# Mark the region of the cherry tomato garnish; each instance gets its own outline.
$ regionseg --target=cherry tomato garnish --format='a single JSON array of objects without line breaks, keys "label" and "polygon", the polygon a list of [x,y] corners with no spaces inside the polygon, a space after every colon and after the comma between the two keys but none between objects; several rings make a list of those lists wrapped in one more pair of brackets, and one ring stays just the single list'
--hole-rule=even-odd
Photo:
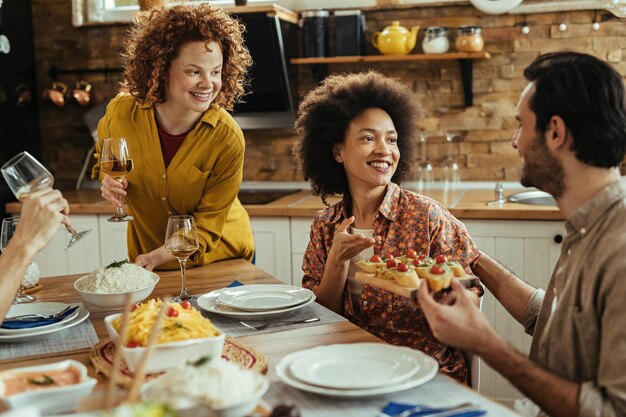
[{"label": "cherry tomato garnish", "polygon": [[436,263],[441,264],[446,262],[446,258],[445,255],[438,255],[436,258]]},{"label": "cherry tomato garnish", "polygon": [[185,300],[180,303],[181,307],[184,309],[190,310],[192,307],[191,303],[190,302]]},{"label": "cherry tomato garnish", "polygon": [[438,265],[433,265],[430,271],[433,274],[440,275],[445,273],[444,269]]},{"label": "cherry tomato garnish", "polygon": [[421,264],[421,260],[419,259],[414,259],[412,262],[413,265],[415,266],[419,266]]},{"label": "cherry tomato garnish", "polygon": [[426,255],[423,254],[421,255],[418,256],[420,257],[416,258],[420,261],[424,259],[425,259]]},{"label": "cherry tomato garnish", "polygon": [[166,313],[167,316],[170,317],[178,317],[179,313],[178,310],[173,307],[169,307]]},{"label": "cherry tomato garnish", "polygon": [[370,258],[370,262],[376,263],[381,262],[381,257],[378,255],[374,255]]},{"label": "cherry tomato garnish", "polygon": [[386,264],[386,267],[389,268],[393,268],[397,266],[395,260],[391,259],[389,259]]},{"label": "cherry tomato garnish", "polygon": [[400,272],[407,272],[408,270],[408,265],[403,263],[399,263],[397,267],[397,270]]},{"label": "cherry tomato garnish", "polygon": [[415,250],[410,249],[406,251],[405,255],[407,258],[414,259],[417,257],[417,254]]},{"label": "cherry tomato garnish", "polygon": [[131,341],[127,343],[126,347],[131,348],[141,347],[142,346],[140,342],[136,341]]},{"label": "cherry tomato garnish", "polygon": [[386,254],[385,257],[388,260],[393,260],[396,258],[391,254]]}]

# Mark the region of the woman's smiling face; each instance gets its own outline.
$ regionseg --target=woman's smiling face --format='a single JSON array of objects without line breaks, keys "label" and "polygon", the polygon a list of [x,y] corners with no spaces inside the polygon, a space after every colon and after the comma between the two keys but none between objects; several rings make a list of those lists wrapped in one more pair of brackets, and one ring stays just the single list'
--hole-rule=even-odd
[{"label": "woman's smiling face", "polygon": [[386,187],[390,182],[397,168],[400,155],[397,143],[398,137],[394,124],[388,113],[379,108],[368,108],[363,111],[351,121],[345,133],[344,142],[335,148],[335,158],[338,162],[343,164],[347,179],[351,189],[355,189],[356,186],[365,186],[369,188]]}]

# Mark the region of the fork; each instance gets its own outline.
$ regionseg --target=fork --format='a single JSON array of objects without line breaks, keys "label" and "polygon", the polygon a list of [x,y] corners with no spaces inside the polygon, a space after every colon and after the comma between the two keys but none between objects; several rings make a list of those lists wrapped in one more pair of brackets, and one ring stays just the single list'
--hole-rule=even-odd
[{"label": "fork", "polygon": [[321,320],[317,317],[301,320],[282,321],[274,322],[270,322],[259,325],[253,325],[240,320],[240,324],[248,328],[259,331],[267,328],[271,326],[280,326],[293,324],[306,323],[316,322]]},{"label": "fork", "polygon": [[62,316],[74,307],[70,305],[58,312],[48,315],[41,314],[37,313],[32,313],[15,316],[8,317],[4,320],[9,321],[32,321],[44,319],[54,319]]},{"label": "fork", "polygon": [[414,414],[418,413],[425,416],[437,416],[441,417],[450,416],[454,416],[458,413],[463,413],[464,416],[466,412],[474,416],[473,412],[480,411],[475,404],[467,402],[456,405],[447,407],[429,407],[421,405],[418,405],[412,408],[391,416],[392,417],[408,417]]}]

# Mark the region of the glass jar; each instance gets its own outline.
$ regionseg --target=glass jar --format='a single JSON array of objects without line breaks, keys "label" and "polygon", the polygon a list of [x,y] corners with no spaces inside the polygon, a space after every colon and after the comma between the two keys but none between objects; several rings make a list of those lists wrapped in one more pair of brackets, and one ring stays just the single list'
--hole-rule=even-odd
[{"label": "glass jar", "polygon": [[426,34],[422,43],[422,48],[425,54],[429,54],[446,53],[449,49],[449,41],[447,35],[447,29],[443,27],[428,27],[426,30]]},{"label": "glass jar", "polygon": [[457,51],[462,52],[478,52],[482,50],[484,46],[484,41],[481,32],[481,28],[478,26],[462,26],[457,29],[457,36],[455,44]]}]

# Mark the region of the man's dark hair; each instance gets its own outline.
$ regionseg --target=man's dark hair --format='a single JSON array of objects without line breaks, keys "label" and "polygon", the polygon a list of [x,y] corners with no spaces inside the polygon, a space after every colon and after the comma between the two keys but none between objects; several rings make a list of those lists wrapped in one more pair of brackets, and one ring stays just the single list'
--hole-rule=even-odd
[{"label": "man's dark hair", "polygon": [[530,109],[535,113],[537,128],[544,133],[552,116],[559,116],[564,120],[573,138],[573,150],[578,160],[592,166],[608,168],[618,166],[622,161],[626,152],[626,98],[624,85],[621,75],[608,64],[593,56],[574,52],[558,52],[538,56],[524,71],[524,76],[530,81],[534,83],[535,91],[529,102]]},{"label": "man's dark hair", "polygon": [[398,146],[400,157],[396,171],[392,178],[393,183],[399,184],[409,171],[413,153],[413,143],[416,134],[417,106],[408,86],[373,71],[355,74],[332,75],[323,80],[322,84],[307,94],[299,106],[298,117],[295,126],[299,136],[295,151],[305,180],[310,180],[313,192],[324,199],[328,195],[349,193],[348,185],[343,165],[334,160],[334,147],[344,142],[346,132],[351,121],[367,108],[380,108],[388,114],[393,122],[398,135]]}]

